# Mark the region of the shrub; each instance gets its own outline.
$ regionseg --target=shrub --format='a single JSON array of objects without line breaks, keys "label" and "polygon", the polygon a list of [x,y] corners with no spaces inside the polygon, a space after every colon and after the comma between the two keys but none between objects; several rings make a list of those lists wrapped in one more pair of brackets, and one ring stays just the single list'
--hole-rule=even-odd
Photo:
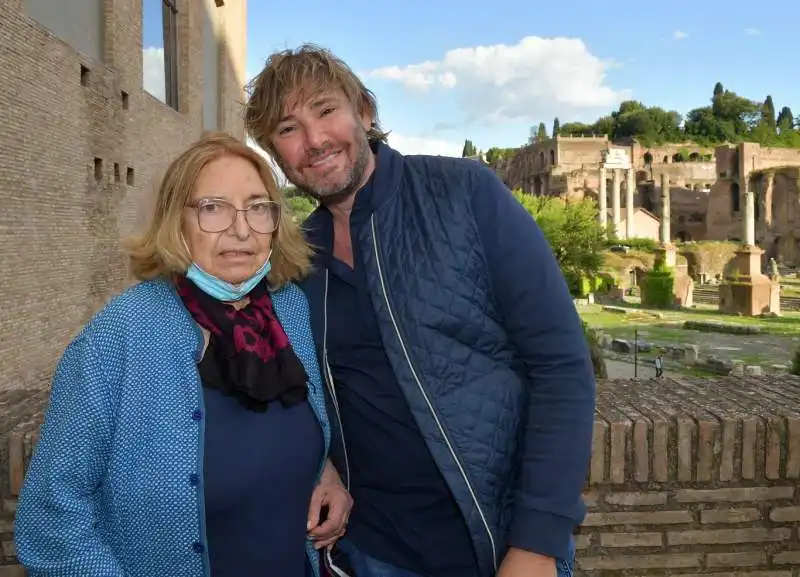
[{"label": "shrub", "polygon": [[641,301],[643,305],[661,308],[667,308],[672,306],[674,302],[674,284],[675,280],[673,271],[662,265],[655,268],[647,273],[643,281],[641,289]]},{"label": "shrub", "polygon": [[653,253],[658,246],[658,242],[649,238],[631,238],[629,239],[625,239],[609,242],[609,246],[624,246],[631,249],[649,253]]}]

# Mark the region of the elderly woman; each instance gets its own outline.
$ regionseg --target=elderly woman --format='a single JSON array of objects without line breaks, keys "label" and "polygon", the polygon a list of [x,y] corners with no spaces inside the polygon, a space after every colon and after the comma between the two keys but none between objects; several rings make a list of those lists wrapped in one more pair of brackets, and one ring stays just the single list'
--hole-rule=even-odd
[{"label": "elderly woman", "polygon": [[[342,531],[350,505],[344,487],[336,496],[336,481],[318,484],[321,476],[336,475],[326,461],[329,435],[323,390],[311,336],[307,300],[294,283],[308,272],[311,252],[291,218],[281,218],[281,196],[268,166],[258,154],[231,136],[212,134],[200,140],[171,164],[161,185],[152,222],[144,235],[130,243],[130,263],[139,282],[111,301],[68,346],[54,375],[50,404],[20,498],[16,521],[16,553],[31,577],[300,577],[321,572],[312,534],[319,538],[317,547],[331,543]],[[328,508],[328,532],[315,528],[322,504]]]}]

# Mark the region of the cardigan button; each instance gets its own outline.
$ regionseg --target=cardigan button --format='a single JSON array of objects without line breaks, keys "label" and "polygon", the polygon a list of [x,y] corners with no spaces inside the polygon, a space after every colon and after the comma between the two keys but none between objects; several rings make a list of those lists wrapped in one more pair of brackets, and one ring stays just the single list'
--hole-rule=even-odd
[{"label": "cardigan button", "polygon": [[197,421],[201,420],[202,416],[202,411],[199,409],[195,409],[192,413],[192,419],[196,421]]},{"label": "cardigan button", "polygon": [[201,554],[204,552],[204,548],[203,544],[199,542],[195,542],[193,545],[193,549],[196,553]]},{"label": "cardigan button", "polygon": [[189,481],[192,486],[197,486],[199,482],[199,477],[196,473],[192,473],[189,477]]}]

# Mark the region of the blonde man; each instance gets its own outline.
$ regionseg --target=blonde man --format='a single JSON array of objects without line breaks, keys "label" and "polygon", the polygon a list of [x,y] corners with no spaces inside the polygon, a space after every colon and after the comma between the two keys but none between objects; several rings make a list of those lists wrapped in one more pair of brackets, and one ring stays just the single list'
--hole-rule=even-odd
[{"label": "blonde man", "polygon": [[346,537],[337,548],[361,577],[550,577],[572,573],[573,532],[585,515],[580,495],[589,463],[594,407],[594,379],[590,357],[579,319],[555,259],[539,228],[494,174],[473,160],[425,156],[403,156],[387,145],[378,121],[376,98],[340,59],[325,49],[309,45],[273,54],[253,83],[246,113],[247,127],[255,141],[273,155],[290,182],[322,203],[305,224],[311,245],[318,247],[312,275],[302,284],[310,302],[317,349],[327,387],[333,430],[332,461],[355,499]]}]

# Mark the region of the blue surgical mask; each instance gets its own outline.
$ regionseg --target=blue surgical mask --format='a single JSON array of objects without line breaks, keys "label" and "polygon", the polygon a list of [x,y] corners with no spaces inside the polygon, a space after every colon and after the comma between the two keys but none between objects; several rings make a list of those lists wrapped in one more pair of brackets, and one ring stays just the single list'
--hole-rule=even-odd
[{"label": "blue surgical mask", "polygon": [[189,279],[204,292],[210,296],[220,301],[227,302],[232,302],[240,300],[245,297],[264,279],[271,269],[271,262],[269,258],[266,261],[253,276],[238,285],[233,285],[214,276],[204,270],[194,263],[187,270],[186,277]]}]

